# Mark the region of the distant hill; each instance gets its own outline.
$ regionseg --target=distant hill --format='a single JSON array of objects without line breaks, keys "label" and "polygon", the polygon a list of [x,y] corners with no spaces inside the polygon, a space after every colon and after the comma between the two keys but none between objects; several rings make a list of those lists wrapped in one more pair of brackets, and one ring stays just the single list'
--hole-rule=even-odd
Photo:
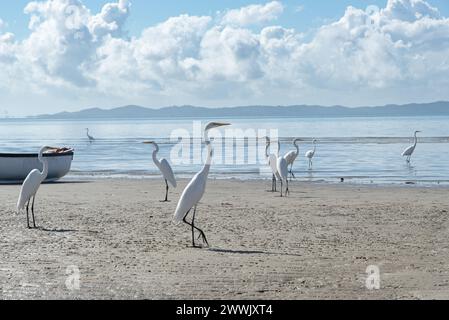
[{"label": "distant hill", "polygon": [[351,108],[340,106],[333,106],[329,107],[305,105],[289,106],[250,106],[219,108],[209,108],[189,106],[176,106],[157,109],[152,109],[133,105],[110,109],[104,109],[96,108],[88,109],[77,112],[65,112],[49,115],[40,115],[31,118],[44,119],[92,119],[151,118],[182,118],[241,117],[261,118],[266,117],[302,117],[306,118],[315,117],[384,117],[407,116],[449,116],[449,102],[433,102],[435,103],[396,105],[390,105],[374,107],[363,107]]}]

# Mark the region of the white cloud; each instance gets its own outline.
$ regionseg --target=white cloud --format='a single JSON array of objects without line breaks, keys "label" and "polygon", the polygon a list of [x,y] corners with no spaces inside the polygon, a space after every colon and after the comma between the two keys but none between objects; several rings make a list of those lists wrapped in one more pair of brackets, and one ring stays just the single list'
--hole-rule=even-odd
[{"label": "white cloud", "polygon": [[15,45],[14,44],[14,35],[10,33],[6,33],[4,34],[0,34],[0,64],[5,64],[12,63],[15,61],[14,50]]},{"label": "white cloud", "polygon": [[[399,102],[422,99],[431,100],[449,99],[447,87],[449,80],[449,19],[442,17],[437,9],[420,0],[389,0],[387,6],[380,10],[363,10],[349,6],[340,20],[321,26],[307,42],[302,34],[295,30],[269,24],[282,10],[282,4],[275,2],[228,11],[228,23],[217,22],[216,17],[181,15],[145,29],[140,36],[130,38],[126,32],[126,20],[130,14],[131,3],[123,0],[105,5],[99,14],[94,14],[78,0],[32,1],[24,11],[30,15],[30,36],[18,42],[11,33],[0,34],[0,91],[3,95],[3,100],[15,104],[18,99],[41,99],[59,105],[81,108],[77,103],[112,105],[123,103],[140,103],[146,105],[191,104],[211,105],[316,103],[327,104],[365,104]],[[244,26],[249,24],[266,21],[257,32]]]},{"label": "white cloud", "polygon": [[273,1],[263,5],[251,5],[238,9],[229,10],[225,14],[222,19],[222,24],[228,24],[238,26],[246,26],[254,24],[258,24],[267,22],[275,20],[283,13],[284,7],[281,2],[277,1]]},{"label": "white cloud", "polygon": [[[365,11],[349,7],[344,15],[338,22],[322,27],[317,33],[314,39],[306,47],[303,57],[309,72],[309,77],[315,77],[316,82],[330,86],[343,87],[350,85],[355,85],[359,87],[382,88],[389,86],[407,85],[411,81],[419,81],[424,87],[429,80],[435,81],[441,75],[440,71],[447,72],[447,53],[449,49],[449,19],[439,18],[439,13],[421,0],[389,0],[386,9],[380,11],[379,24],[372,24],[372,19]],[[426,63],[430,69],[416,73],[417,68]],[[416,17],[412,22],[409,17]],[[404,21],[397,18],[404,17]]]},{"label": "white cloud", "polygon": [[424,0],[389,0],[386,7],[383,11],[384,16],[390,19],[395,19],[403,21],[407,21],[412,22],[425,17],[436,19],[440,18],[440,15],[437,9],[433,7]]},{"label": "white cloud", "polygon": [[89,29],[91,33],[96,38],[100,38],[107,35],[112,35],[116,37],[123,36],[123,27],[126,20],[129,14],[131,3],[127,0],[120,0],[116,3],[107,3],[102,9],[100,13],[90,18],[88,24]]}]

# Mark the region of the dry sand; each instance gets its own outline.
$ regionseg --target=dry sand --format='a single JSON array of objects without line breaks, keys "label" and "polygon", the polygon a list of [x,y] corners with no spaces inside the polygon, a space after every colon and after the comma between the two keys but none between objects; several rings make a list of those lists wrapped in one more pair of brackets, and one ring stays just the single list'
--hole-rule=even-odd
[{"label": "dry sand", "polygon": [[[164,195],[164,186],[160,180],[107,180],[85,183],[61,183],[42,186],[37,201],[37,220],[40,230],[27,230],[25,216],[15,214],[15,204],[20,186],[0,186],[0,299],[278,299],[449,299],[449,190],[444,188],[390,187],[293,183],[290,198],[282,198],[267,191],[271,182],[209,181],[207,193],[198,209],[197,225],[204,229],[211,245],[209,249],[191,249],[191,233],[186,225],[173,225],[171,220],[177,200],[187,181],[183,181],[170,198],[176,201],[168,203],[158,202]],[[365,287],[366,267],[377,264],[381,273],[381,289],[372,291]],[[80,290],[69,291],[66,286],[66,268],[72,265],[78,266],[80,271]]]}]

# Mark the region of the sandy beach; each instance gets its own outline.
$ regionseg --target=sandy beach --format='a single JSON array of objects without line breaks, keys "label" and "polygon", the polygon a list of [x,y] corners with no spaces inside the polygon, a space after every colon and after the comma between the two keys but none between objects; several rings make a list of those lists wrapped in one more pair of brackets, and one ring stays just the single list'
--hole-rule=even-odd
[{"label": "sandy beach", "polygon": [[[164,197],[164,184],[159,180],[102,180],[89,182],[61,183],[42,185],[35,208],[39,230],[26,230],[26,217],[14,212],[20,186],[0,186],[0,299],[449,299],[449,189],[443,188],[309,184],[294,181],[291,186],[291,196],[287,198],[267,192],[271,181],[255,181],[251,182],[211,180],[197,214],[197,225],[206,232],[211,248],[191,249],[191,234],[187,225],[173,225],[172,218],[179,196],[188,181],[182,181],[170,196],[173,201],[169,203],[158,202]],[[365,285],[366,268],[372,264],[380,268],[381,290],[368,290]],[[80,289],[69,290],[66,285],[68,266],[78,266],[80,274]]]}]

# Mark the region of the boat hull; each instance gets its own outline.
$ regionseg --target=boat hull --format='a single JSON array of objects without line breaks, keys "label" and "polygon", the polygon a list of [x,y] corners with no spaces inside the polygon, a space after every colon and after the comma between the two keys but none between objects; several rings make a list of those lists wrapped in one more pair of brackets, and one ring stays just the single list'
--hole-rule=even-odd
[{"label": "boat hull", "polygon": [[[42,164],[39,162],[37,154],[10,154],[0,153],[0,183],[5,184],[9,184],[22,183],[31,171],[35,169],[42,170]],[[74,154],[73,150],[61,153],[53,153],[45,154],[44,156],[49,165],[49,171],[46,182],[57,181],[69,173]]]}]

